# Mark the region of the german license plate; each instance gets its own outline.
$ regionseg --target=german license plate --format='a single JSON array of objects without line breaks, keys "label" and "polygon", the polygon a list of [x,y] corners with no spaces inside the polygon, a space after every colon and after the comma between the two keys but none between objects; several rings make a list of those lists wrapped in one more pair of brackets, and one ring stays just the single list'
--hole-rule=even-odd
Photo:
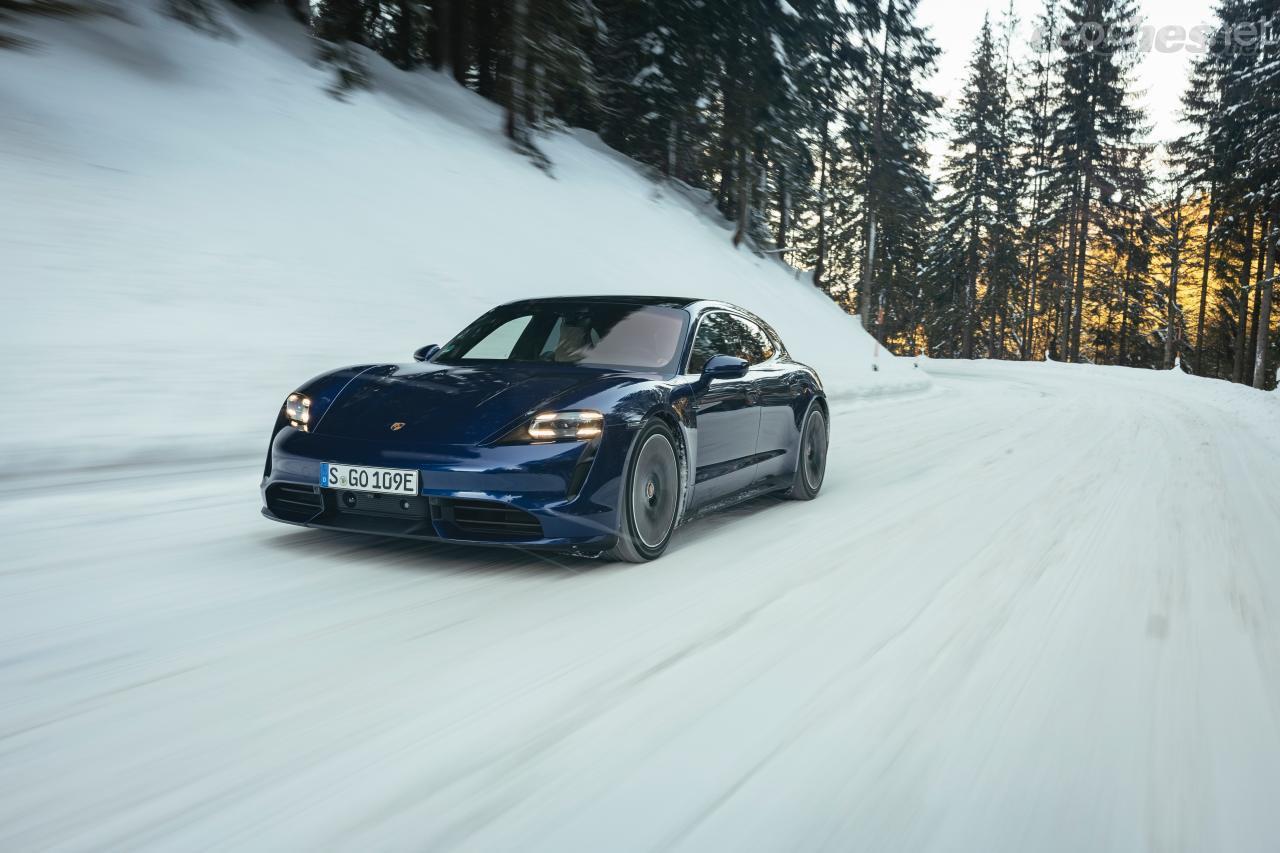
[{"label": "german license plate", "polygon": [[414,470],[378,468],[331,463],[321,463],[320,485],[323,487],[402,495],[417,495],[419,491],[418,482],[418,471]]}]

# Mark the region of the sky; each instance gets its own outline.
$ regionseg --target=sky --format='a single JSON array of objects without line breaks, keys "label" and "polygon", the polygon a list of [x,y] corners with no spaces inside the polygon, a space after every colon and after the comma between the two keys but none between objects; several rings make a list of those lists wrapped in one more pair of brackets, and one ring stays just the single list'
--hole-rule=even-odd
[{"label": "sky", "polygon": [[[1144,52],[1135,80],[1155,141],[1166,141],[1178,135],[1180,100],[1195,53],[1179,44],[1179,32],[1170,28],[1179,27],[1186,31],[1212,21],[1213,0],[1138,0],[1145,24],[1167,35],[1165,50],[1151,49]],[[987,3],[964,0],[921,0],[918,10],[919,21],[930,27],[935,40],[942,49],[938,72],[932,80],[932,90],[945,98],[948,110],[953,106],[965,79],[967,65],[980,29],[984,12],[990,10],[993,23],[999,22],[1010,0],[991,0]],[[1025,44],[1030,41],[1034,22],[1043,6],[1042,0],[1013,0],[1014,12],[1020,20],[1018,43]],[[932,146],[935,173],[946,148],[944,137]]]}]

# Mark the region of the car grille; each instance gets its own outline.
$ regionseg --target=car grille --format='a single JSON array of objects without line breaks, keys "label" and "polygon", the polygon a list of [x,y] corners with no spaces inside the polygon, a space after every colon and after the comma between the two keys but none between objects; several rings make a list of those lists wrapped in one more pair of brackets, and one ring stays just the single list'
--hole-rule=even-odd
[{"label": "car grille", "polygon": [[496,540],[533,540],[542,538],[542,528],[538,519],[526,511],[502,502],[454,499],[437,499],[432,502],[433,518],[452,525],[462,532],[481,538]]},{"label": "car grille", "polygon": [[324,500],[317,487],[296,484],[278,483],[268,487],[266,494],[266,502],[271,512],[279,518],[295,521],[308,520],[324,510]]}]

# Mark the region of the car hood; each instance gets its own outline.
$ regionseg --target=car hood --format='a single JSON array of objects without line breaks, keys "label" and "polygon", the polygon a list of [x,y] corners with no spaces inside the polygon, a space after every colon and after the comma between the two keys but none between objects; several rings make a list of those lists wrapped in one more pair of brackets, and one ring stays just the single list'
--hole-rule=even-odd
[{"label": "car hood", "polygon": [[363,439],[438,444],[477,444],[496,437],[532,413],[612,373],[604,369],[547,365],[444,365],[417,363],[410,365],[384,365],[371,368],[352,380],[313,427],[316,434]]}]

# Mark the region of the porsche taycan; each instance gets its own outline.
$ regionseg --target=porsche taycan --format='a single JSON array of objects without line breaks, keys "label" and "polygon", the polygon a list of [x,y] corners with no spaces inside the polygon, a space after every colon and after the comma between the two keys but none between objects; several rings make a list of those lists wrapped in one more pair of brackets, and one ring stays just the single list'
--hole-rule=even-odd
[{"label": "porsche taycan", "polygon": [[821,382],[815,370],[792,359],[775,331],[760,317],[728,303],[698,299],[613,296],[533,299],[500,306],[485,314],[443,346],[423,346],[407,364],[366,364],[327,372],[290,392],[276,418],[261,486],[265,517],[307,527],[466,543],[540,549],[640,562],[661,556],[678,526],[702,514],[770,492],[805,501],[818,496],[826,470],[830,414]]}]

